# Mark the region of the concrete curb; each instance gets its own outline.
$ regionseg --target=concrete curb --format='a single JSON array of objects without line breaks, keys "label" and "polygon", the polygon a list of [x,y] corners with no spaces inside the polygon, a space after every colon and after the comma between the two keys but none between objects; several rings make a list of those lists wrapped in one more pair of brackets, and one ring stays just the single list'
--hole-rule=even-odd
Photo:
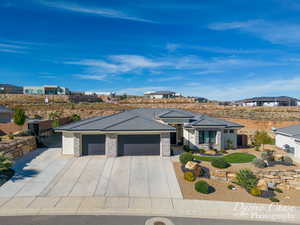
[{"label": "concrete curb", "polygon": [[[222,219],[271,222],[294,223],[300,222],[300,207],[295,207],[276,205],[230,202],[199,200],[165,199],[152,199],[101,197],[62,197],[44,198],[40,197],[35,199],[23,197],[13,198],[3,202],[0,208],[0,216],[49,215],[119,215],[142,216],[187,217],[209,219]],[[139,202],[139,204],[129,204],[132,202]]]}]

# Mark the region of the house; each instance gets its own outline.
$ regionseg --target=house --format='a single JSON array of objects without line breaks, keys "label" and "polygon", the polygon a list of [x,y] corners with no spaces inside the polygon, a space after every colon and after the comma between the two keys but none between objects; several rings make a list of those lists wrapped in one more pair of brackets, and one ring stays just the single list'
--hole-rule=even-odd
[{"label": "house", "polygon": [[237,101],[236,100],[235,105],[244,106],[286,106],[300,106],[300,100],[298,99],[286,96],[281,96],[277,97],[256,97],[248,99]]},{"label": "house", "polygon": [[282,128],[279,128],[275,130],[275,134],[276,134],[275,138],[275,142],[276,146],[283,149],[287,152],[292,154],[296,157],[300,158],[300,124],[296,125],[294,125]]},{"label": "house", "polygon": [[155,92],[145,92],[144,95],[145,98],[155,99],[172,98],[179,97],[182,95],[179,93],[177,93],[169,91],[157,91]]},{"label": "house", "polygon": [[24,86],[23,91],[24,94],[34,94],[51,95],[69,95],[70,93],[70,92],[67,88],[54,85],[46,85],[44,86]]},{"label": "house", "polygon": [[194,149],[202,148],[206,149],[213,148],[219,150],[226,148],[231,141],[233,149],[237,147],[237,130],[244,126],[234,123],[214,118],[177,109],[157,108],[141,108],[126,111],[108,116],[100,116],[87,119],[62,126],[56,129],[56,132],[62,132],[62,150],[63,154],[77,156],[98,154],[113,157],[125,155],[152,155],[171,156],[171,145],[186,145]]},{"label": "house", "polygon": [[8,123],[12,121],[14,111],[13,113],[13,111],[9,109],[4,106],[0,105],[0,123]]},{"label": "house", "polygon": [[7,84],[0,84],[0,94],[23,94],[23,87]]}]

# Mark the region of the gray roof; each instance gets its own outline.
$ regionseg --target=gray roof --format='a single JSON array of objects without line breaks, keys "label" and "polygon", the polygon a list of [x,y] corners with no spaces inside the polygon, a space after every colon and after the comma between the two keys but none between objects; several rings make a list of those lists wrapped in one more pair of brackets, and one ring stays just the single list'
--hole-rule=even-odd
[{"label": "gray roof", "polygon": [[285,96],[278,96],[274,97],[257,97],[241,100],[236,102],[255,102],[259,101],[266,102],[280,102],[280,101],[284,102],[295,101],[300,101],[296,98]]},{"label": "gray roof", "polygon": [[283,133],[296,138],[299,139],[300,139],[300,124],[296,124],[298,125],[293,125],[286,127],[282,128],[278,128],[276,131],[276,133]]},{"label": "gray roof", "polygon": [[13,111],[2,105],[0,105],[0,113],[13,113]]},{"label": "gray roof", "polygon": [[239,124],[234,123],[227,121],[221,120],[210,117],[189,112],[182,110],[177,109],[161,108],[141,108],[129,110],[108,116],[104,116],[94,117],[87,119],[62,126],[55,130],[62,131],[175,131],[175,128],[159,120],[159,119],[170,118],[190,118],[192,122],[191,125],[202,126],[215,126],[234,127],[238,128],[243,127]]}]

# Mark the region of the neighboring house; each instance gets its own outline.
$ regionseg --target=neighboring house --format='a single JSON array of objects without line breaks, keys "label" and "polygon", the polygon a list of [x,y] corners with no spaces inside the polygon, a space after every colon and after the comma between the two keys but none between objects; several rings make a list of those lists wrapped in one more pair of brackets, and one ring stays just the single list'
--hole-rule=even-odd
[{"label": "neighboring house", "polygon": [[56,129],[57,132],[62,132],[62,154],[79,156],[84,155],[102,154],[110,157],[114,157],[122,155],[152,155],[171,156],[171,144],[186,145],[194,149],[202,148],[206,149],[213,148],[219,150],[226,148],[230,141],[235,149],[237,145],[237,130],[243,126],[231,122],[218,119],[177,109],[149,108],[143,108],[129,110],[108,116],[102,116],[90,118],[63,126]]},{"label": "neighboring house", "polygon": [[152,99],[156,99],[171,98],[179,97],[182,95],[179,93],[172,92],[170,91],[158,91],[154,92],[146,92],[144,93],[144,97]]},{"label": "neighboring house", "polygon": [[0,84],[0,94],[23,94],[23,87],[7,84]]},{"label": "neighboring house", "polygon": [[52,95],[69,95],[70,93],[70,92],[67,88],[53,85],[47,85],[43,86],[24,86],[23,94],[35,94]]},{"label": "neighboring house", "polygon": [[254,97],[254,98],[237,101],[236,100],[235,105],[244,106],[271,106],[269,107],[278,106],[300,106],[300,100],[298,99],[286,96],[281,96],[277,97]]},{"label": "neighboring house", "polygon": [[300,158],[300,124],[296,125],[294,125],[282,128],[279,128],[275,130],[276,135],[275,140],[276,146],[283,149],[287,152],[288,152],[292,154],[296,157]]},{"label": "neighboring house", "polygon": [[12,121],[14,111],[13,113],[13,111],[9,109],[4,106],[0,105],[0,123],[8,123]]}]

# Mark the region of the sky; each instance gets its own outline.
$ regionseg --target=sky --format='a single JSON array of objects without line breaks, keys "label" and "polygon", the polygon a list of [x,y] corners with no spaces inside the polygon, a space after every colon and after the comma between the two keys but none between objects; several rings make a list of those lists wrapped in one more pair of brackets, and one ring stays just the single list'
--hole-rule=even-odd
[{"label": "sky", "polygon": [[285,95],[300,98],[300,0],[187,0],[183,1],[167,0],[44,0],[0,0],[0,82],[23,86],[60,85],[75,91],[87,91],[112,92],[140,95],[147,91],[169,90],[181,93],[185,96],[193,96],[206,97],[213,100],[235,100],[257,96],[280,96]]}]

